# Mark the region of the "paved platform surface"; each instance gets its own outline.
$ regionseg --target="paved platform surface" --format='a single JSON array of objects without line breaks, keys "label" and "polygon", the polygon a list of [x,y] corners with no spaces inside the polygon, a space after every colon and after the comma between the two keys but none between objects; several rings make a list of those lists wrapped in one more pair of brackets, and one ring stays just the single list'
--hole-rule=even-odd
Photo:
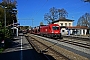
[{"label": "paved platform surface", "polygon": [[70,44],[62,42],[60,42],[56,40],[43,37],[35,35],[36,36],[44,39],[50,42],[55,44],[56,42],[57,44],[57,45],[65,49],[73,52],[87,58],[90,60],[90,49],[85,48],[77,46]]},{"label": "paved platform surface", "polygon": [[0,60],[42,60],[42,58],[40,58],[39,54],[33,49],[24,36],[19,36],[19,39],[14,41],[13,42],[12,46],[4,51],[1,55],[0,53]]}]

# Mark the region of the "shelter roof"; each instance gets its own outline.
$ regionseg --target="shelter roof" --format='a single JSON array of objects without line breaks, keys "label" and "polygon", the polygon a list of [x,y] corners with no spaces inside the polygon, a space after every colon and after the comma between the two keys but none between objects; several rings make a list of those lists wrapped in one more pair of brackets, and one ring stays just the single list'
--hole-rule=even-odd
[{"label": "shelter roof", "polygon": [[88,27],[84,26],[69,26],[66,28],[73,29],[88,29]]}]

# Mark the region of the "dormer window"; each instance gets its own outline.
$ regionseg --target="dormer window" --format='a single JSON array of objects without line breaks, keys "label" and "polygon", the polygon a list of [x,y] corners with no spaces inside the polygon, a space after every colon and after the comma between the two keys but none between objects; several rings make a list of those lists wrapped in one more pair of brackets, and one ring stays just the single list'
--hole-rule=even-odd
[{"label": "dormer window", "polygon": [[63,25],[63,23],[59,23],[61,24],[62,27]]},{"label": "dormer window", "polygon": [[69,23],[69,26],[71,26],[71,23]]}]

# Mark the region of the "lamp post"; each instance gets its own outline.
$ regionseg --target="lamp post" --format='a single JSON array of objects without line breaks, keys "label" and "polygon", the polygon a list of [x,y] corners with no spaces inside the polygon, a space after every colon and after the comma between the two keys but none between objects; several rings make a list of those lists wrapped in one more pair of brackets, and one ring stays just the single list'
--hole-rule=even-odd
[{"label": "lamp post", "polygon": [[8,7],[4,7],[4,12],[5,24],[5,29],[6,27],[6,8]]},{"label": "lamp post", "polygon": [[6,9],[7,7],[0,5],[2,9],[3,7],[4,11],[4,41],[3,39],[4,46],[5,48],[5,41],[6,37],[5,39],[6,33]]},{"label": "lamp post", "polygon": [[4,9],[4,27],[5,25],[4,30],[4,36],[5,34],[4,39],[5,41],[6,31],[6,8],[8,7],[3,7]]}]

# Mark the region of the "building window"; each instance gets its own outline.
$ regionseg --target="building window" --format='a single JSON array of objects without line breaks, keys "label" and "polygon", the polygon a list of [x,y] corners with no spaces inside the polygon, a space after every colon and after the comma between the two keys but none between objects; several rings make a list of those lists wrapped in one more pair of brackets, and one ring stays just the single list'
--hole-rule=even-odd
[{"label": "building window", "polygon": [[63,23],[59,23],[61,24],[62,27],[63,25]]},{"label": "building window", "polygon": [[65,26],[67,26],[67,23],[65,23]]},{"label": "building window", "polygon": [[69,26],[71,26],[71,23],[69,23]]}]

